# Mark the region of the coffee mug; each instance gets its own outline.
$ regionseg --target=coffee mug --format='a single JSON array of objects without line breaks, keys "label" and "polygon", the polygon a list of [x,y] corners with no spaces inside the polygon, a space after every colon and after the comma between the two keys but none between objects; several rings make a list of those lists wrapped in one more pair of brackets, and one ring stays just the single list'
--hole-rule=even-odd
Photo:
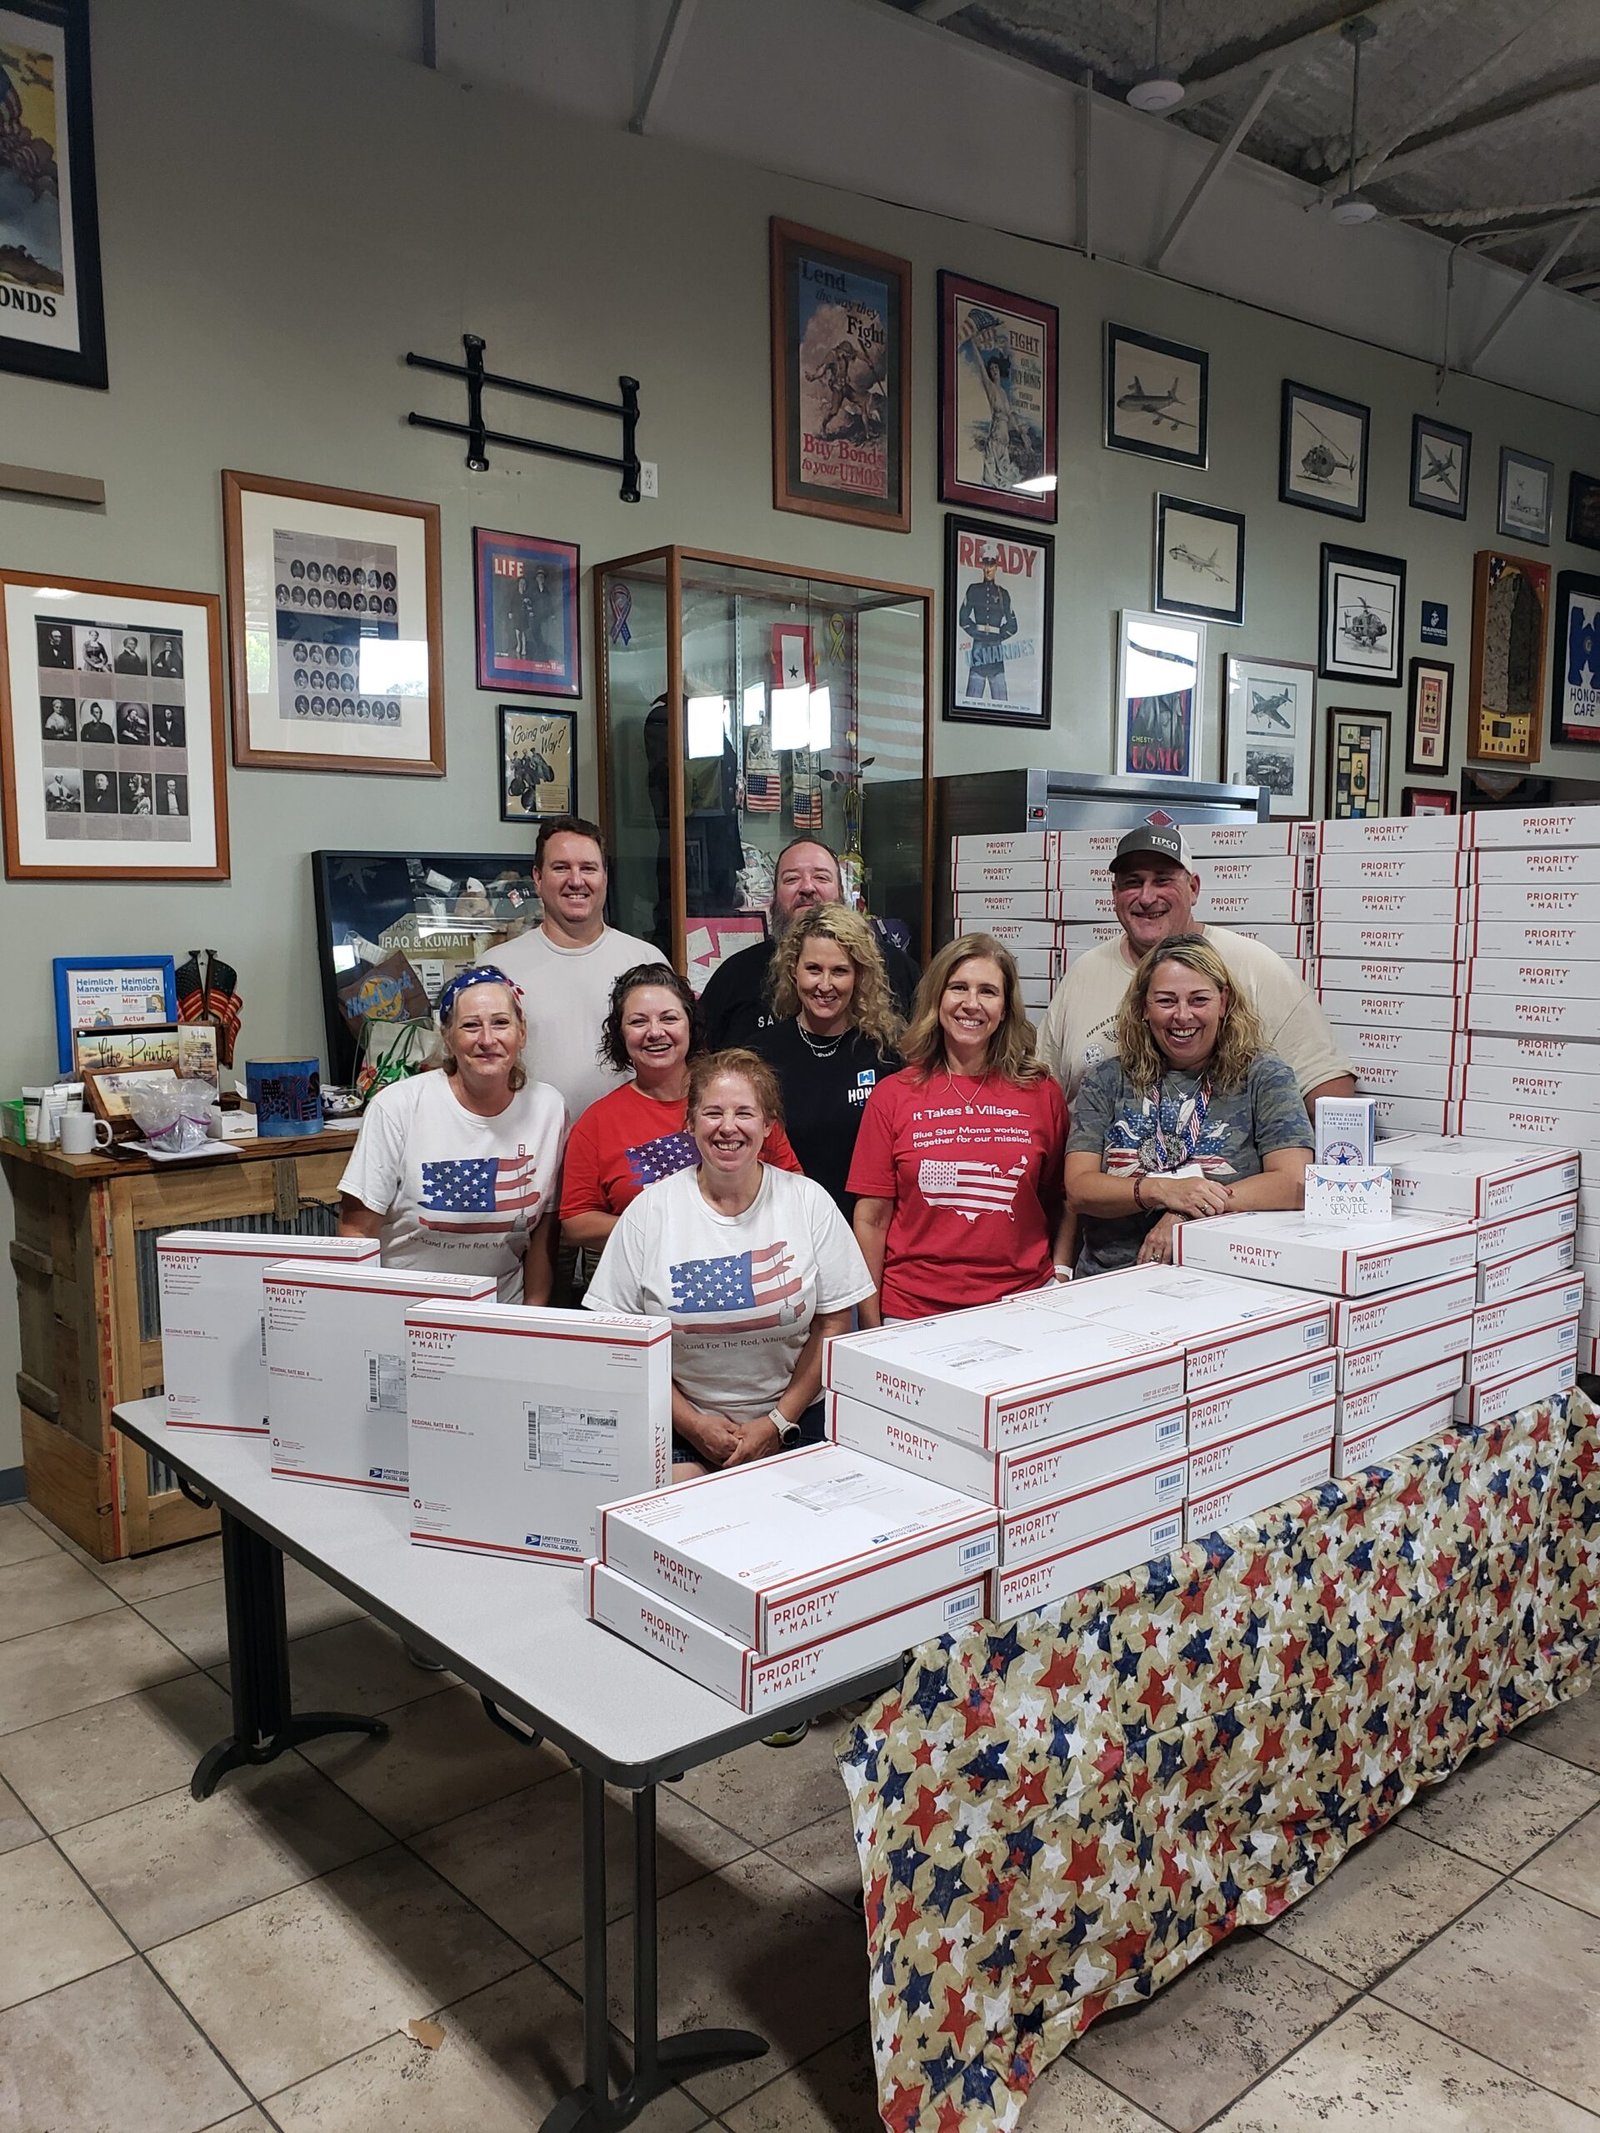
[{"label": "coffee mug", "polygon": [[86,1112],[66,1112],[59,1119],[60,1151],[65,1155],[79,1156],[92,1154],[99,1148],[109,1147],[114,1137],[110,1124]]}]

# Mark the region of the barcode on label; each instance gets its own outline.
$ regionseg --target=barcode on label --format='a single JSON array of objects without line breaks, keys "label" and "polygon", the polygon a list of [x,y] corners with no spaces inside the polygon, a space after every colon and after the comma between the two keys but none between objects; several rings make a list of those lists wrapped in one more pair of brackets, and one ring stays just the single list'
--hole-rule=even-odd
[{"label": "barcode on label", "polygon": [[387,1412],[404,1414],[406,1410],[406,1364],[404,1356],[366,1351],[368,1387],[366,1404],[369,1412]]},{"label": "barcode on label", "polygon": [[613,1411],[599,1411],[553,1402],[526,1404],[527,1470],[579,1473],[615,1479],[620,1471],[618,1415]]}]

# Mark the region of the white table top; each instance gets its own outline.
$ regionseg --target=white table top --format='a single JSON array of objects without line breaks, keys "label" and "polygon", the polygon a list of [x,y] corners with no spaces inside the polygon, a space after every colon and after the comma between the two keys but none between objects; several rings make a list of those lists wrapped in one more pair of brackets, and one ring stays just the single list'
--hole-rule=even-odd
[{"label": "white table top", "polygon": [[124,1403],[114,1410],[118,1426],[259,1533],[418,1644],[438,1653],[465,1680],[609,1781],[635,1790],[811,1714],[887,1685],[899,1667],[881,1667],[858,1683],[840,1685],[753,1717],[587,1619],[582,1571],[413,1545],[408,1538],[406,1498],[275,1479],[269,1471],[267,1441],[168,1427],[160,1396]]}]

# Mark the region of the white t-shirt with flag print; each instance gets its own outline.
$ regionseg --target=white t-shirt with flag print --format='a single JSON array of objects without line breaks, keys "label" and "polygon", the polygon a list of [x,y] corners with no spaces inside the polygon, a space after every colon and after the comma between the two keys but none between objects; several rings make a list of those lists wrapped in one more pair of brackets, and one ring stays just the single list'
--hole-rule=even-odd
[{"label": "white t-shirt with flag print", "polygon": [[666,1315],[673,1323],[673,1377],[683,1392],[698,1405],[742,1422],[765,1416],[787,1387],[816,1315],[846,1309],[874,1293],[871,1277],[854,1236],[825,1189],[809,1178],[763,1164],[757,1197],[740,1216],[717,1213],[700,1191],[698,1168],[681,1171],[644,1190],[619,1217],[583,1300],[587,1309]]},{"label": "white t-shirt with flag print", "polygon": [[562,1153],[568,1126],[564,1103],[556,1090],[541,1082],[527,1082],[505,1111],[492,1118],[478,1117],[460,1104],[448,1075],[433,1069],[383,1089],[369,1107],[339,1189],[384,1218],[379,1245],[384,1266],[495,1276],[502,1301],[521,1301],[522,1263],[531,1230],[558,1201]]}]

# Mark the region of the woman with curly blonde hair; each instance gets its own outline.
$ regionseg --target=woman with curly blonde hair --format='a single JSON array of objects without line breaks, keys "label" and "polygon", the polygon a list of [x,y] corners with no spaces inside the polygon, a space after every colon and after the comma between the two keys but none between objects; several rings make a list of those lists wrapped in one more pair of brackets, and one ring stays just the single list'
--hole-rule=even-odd
[{"label": "woman with curly blonde hair", "polygon": [[1063,1240],[1061,1178],[1067,1119],[1061,1089],[1034,1055],[1032,1028],[1023,1009],[1016,966],[1008,951],[986,934],[972,934],[941,949],[922,978],[901,1048],[906,1065],[900,1074],[878,1085],[869,1097],[849,1176],[857,1238],[880,1291],[875,1305],[861,1307],[863,1323],[928,1316],[944,1310],[992,1302],[1009,1293],[1050,1283]]},{"label": "woman with curly blonde hair", "polygon": [[874,1087],[901,1066],[898,1044],[902,1023],[894,1004],[881,951],[865,918],[835,901],[798,912],[773,954],[771,973],[771,1016],[752,1039],[752,1048],[771,1065],[779,1080],[789,1140],[804,1172],[823,1185],[848,1220],[852,1208],[846,1181],[864,1108]]},{"label": "woman with curly blonde hair", "polygon": [[1077,1094],[1065,1165],[1067,1200],[1082,1224],[1077,1273],[1092,1274],[1173,1257],[1172,1235],[1177,1222],[1228,1213],[1297,1208],[1303,1203],[1304,1173],[1314,1145],[1294,1071],[1266,1047],[1259,1022],[1245,997],[1235,991],[1227,966],[1204,935],[1179,935],[1153,946],[1139,964],[1118,1016],[1117,1055],[1094,1066]]}]

